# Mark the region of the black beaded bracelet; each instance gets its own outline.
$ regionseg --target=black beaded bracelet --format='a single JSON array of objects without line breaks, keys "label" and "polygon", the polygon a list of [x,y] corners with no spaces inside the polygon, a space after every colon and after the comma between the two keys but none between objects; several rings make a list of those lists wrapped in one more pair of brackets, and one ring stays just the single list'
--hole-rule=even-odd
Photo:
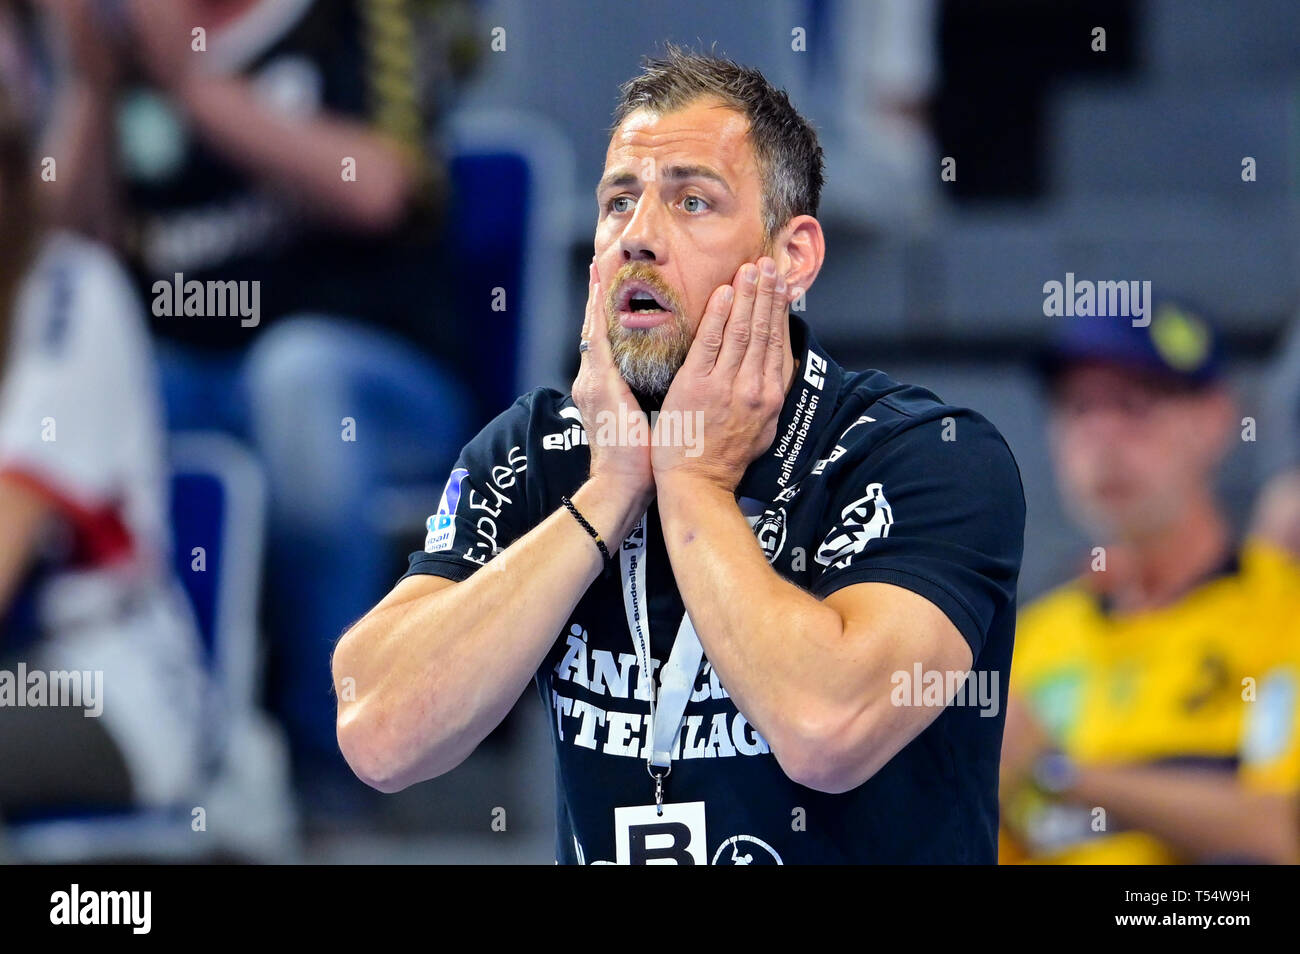
[{"label": "black beaded bracelet", "polygon": [[566,496],[561,496],[561,502],[580,524],[592,537],[606,561],[611,560],[611,554],[599,534],[589,522],[584,518],[570,499]]}]

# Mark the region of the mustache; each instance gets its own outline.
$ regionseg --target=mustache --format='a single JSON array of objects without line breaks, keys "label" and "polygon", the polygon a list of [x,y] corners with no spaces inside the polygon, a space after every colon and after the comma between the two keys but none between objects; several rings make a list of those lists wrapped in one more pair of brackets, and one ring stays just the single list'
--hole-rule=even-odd
[{"label": "mustache", "polygon": [[653,266],[643,262],[633,262],[621,267],[614,277],[606,296],[606,305],[608,313],[612,315],[616,313],[624,284],[633,281],[644,283],[679,317],[683,314],[682,304],[674,289],[665,282]]}]

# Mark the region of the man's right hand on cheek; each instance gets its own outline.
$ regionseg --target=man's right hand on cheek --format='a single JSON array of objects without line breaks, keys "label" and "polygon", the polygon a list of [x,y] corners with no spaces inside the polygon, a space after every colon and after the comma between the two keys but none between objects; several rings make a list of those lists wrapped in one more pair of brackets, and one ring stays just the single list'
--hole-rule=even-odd
[{"label": "man's right hand on cheek", "polygon": [[625,504],[626,518],[616,530],[619,542],[654,497],[649,420],[614,363],[608,332],[602,290],[593,260],[589,268],[588,296],[581,335],[580,367],[571,392],[586,431],[590,450],[589,484],[599,486],[602,492]]}]

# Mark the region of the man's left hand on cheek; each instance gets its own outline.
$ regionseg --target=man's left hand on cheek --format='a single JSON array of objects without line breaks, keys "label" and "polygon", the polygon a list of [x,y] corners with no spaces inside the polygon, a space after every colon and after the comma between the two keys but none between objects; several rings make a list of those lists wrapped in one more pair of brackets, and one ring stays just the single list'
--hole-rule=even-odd
[{"label": "man's left hand on cheek", "polygon": [[772,445],[785,396],[784,359],[789,304],[803,289],[787,289],[784,277],[777,274],[775,262],[766,257],[740,267],[733,284],[720,286],[710,298],[687,357],[675,377],[656,421],[652,462],[657,483],[689,479],[703,481],[733,492],[750,463]]}]

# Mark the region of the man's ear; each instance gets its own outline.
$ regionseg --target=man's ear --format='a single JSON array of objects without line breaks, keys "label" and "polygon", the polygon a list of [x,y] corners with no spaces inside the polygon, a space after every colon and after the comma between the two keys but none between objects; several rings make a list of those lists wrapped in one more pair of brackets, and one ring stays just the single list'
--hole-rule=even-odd
[{"label": "man's ear", "polygon": [[788,288],[801,287],[806,292],[817,278],[824,260],[825,250],[824,234],[817,219],[809,215],[801,215],[793,218],[780,231],[774,244],[773,258],[777,261],[778,274],[784,275]]}]

